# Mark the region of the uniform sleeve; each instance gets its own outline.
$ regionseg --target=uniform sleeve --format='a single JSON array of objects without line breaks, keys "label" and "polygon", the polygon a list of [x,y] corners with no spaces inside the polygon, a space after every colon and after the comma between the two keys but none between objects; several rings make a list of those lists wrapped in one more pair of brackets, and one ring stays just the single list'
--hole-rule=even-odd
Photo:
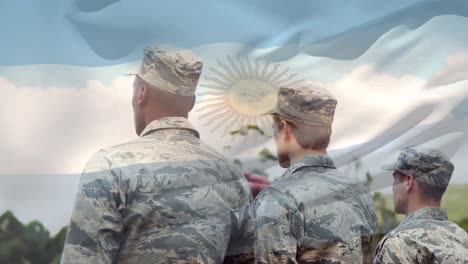
[{"label": "uniform sleeve", "polygon": [[256,248],[256,255],[257,263],[297,263],[296,256],[299,243],[303,235],[303,217],[295,203],[289,200],[287,196],[273,188],[267,187],[256,197],[255,204],[256,224],[258,228]]},{"label": "uniform sleeve", "polygon": [[416,250],[408,246],[403,240],[398,237],[392,237],[388,238],[384,238],[377,247],[374,259],[374,264],[388,264],[399,263],[403,264],[408,263],[419,263],[415,255]]},{"label": "uniform sleeve", "polygon": [[254,249],[256,237],[255,212],[253,209],[253,200],[249,185],[242,175],[240,177],[240,188],[241,186],[239,205],[238,210],[231,211],[231,222],[238,224],[233,225],[233,229],[231,232],[231,237],[224,261],[224,263],[255,263],[255,251]]},{"label": "uniform sleeve", "polygon": [[114,176],[110,169],[110,162],[105,157],[103,152],[97,152],[90,160],[87,164],[81,176],[79,190],[76,199],[64,247],[64,251],[62,255],[61,263],[65,264],[72,263],[115,263],[117,252],[120,246],[120,239],[122,228],[122,221],[115,202],[114,195],[119,192],[114,186]]}]

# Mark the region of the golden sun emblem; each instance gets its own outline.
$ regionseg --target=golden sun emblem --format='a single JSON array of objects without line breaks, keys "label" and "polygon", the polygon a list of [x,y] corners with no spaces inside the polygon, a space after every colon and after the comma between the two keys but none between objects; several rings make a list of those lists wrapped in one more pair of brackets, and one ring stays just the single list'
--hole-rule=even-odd
[{"label": "golden sun emblem", "polygon": [[204,125],[207,126],[213,126],[211,133],[224,126],[224,131],[222,138],[233,130],[238,131],[244,128],[253,128],[257,130],[263,131],[263,128],[271,126],[271,118],[265,114],[276,106],[277,100],[277,92],[280,86],[286,86],[296,84],[304,80],[293,80],[298,75],[289,72],[289,68],[281,70],[279,64],[274,65],[270,70],[270,63],[261,63],[257,60],[254,65],[247,58],[243,61],[239,59],[236,64],[231,57],[227,56],[229,65],[225,64],[218,60],[217,63],[220,68],[216,69],[212,67],[208,69],[217,77],[206,76],[205,79],[212,82],[199,85],[213,90],[197,94],[208,97],[197,102],[197,105],[203,104],[204,105],[196,109],[197,112],[205,111],[198,119],[208,119]]}]

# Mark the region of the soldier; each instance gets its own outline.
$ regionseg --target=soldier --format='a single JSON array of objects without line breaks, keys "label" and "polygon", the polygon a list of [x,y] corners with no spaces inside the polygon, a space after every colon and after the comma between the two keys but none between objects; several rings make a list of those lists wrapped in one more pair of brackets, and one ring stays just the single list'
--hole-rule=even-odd
[{"label": "soldier", "polygon": [[384,166],[384,169],[393,171],[394,182],[393,189],[395,208],[396,213],[405,214],[406,218],[393,230],[384,237],[377,247],[374,262],[376,263],[468,263],[468,236],[466,232],[454,223],[448,220],[447,211],[439,207],[441,199],[449,183],[454,167],[445,155],[437,150],[419,146],[405,148],[400,154],[396,164]]},{"label": "soldier", "polygon": [[255,231],[252,204],[253,199],[247,182],[241,171],[219,154],[199,140],[199,135],[187,119],[188,113],[194,106],[196,88],[202,69],[203,62],[190,51],[169,47],[153,47],[145,49],[142,63],[134,81],[132,102],[136,132],[140,137],[133,141],[99,151],[89,160],[81,177],[79,190],[71,220],[61,263],[221,263],[254,262],[253,248]]},{"label": "soldier", "polygon": [[277,106],[272,111],[274,123],[274,134],[280,166],[288,169],[280,178],[264,189],[256,198],[255,203],[258,237],[256,249],[258,263],[363,263],[363,245],[367,250],[371,235],[376,227],[377,221],[370,192],[366,186],[341,174],[336,168],[332,160],[326,153],[330,141],[332,124],[337,100],[325,90],[306,82],[290,87],[280,87]]}]

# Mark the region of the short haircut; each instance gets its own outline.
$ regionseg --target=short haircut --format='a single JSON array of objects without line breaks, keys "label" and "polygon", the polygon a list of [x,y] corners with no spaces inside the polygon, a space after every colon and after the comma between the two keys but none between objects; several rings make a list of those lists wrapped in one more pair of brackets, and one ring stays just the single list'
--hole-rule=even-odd
[{"label": "short haircut", "polygon": [[425,199],[439,201],[441,200],[447,188],[448,187],[443,187],[437,186],[420,181],[417,181],[418,186],[420,191],[420,195]]},{"label": "short haircut", "polygon": [[[413,175],[418,186],[420,196],[424,199],[427,200],[440,201],[442,198],[447,188],[448,187],[441,187],[430,184],[417,180],[417,176]],[[404,174],[398,171],[396,171],[399,178],[398,182],[402,182],[403,180],[407,175]]]},{"label": "short haircut", "polygon": [[328,148],[330,141],[332,130],[330,127],[317,126],[305,124],[298,122],[290,120],[284,117],[277,114],[273,114],[273,120],[276,126],[281,130],[283,129],[281,121],[283,120],[289,124],[290,124],[293,129],[293,132],[299,145],[303,148],[320,151],[325,150]]},{"label": "short haircut", "polygon": [[145,81],[141,77],[137,76],[138,81],[141,86],[143,84],[154,91],[152,92],[155,93],[157,98],[159,107],[163,108],[171,112],[178,114],[182,114],[190,112],[193,108],[196,100],[196,95],[190,96],[186,96],[172,93],[161,89]]}]

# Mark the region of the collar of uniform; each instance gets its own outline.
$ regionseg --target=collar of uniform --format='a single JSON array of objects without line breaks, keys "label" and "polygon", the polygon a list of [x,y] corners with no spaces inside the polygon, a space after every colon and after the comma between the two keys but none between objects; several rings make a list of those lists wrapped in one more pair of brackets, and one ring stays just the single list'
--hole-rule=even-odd
[{"label": "collar of uniform", "polygon": [[293,173],[298,170],[304,167],[316,167],[331,168],[336,169],[332,159],[327,155],[325,154],[321,154],[323,155],[312,155],[303,157],[303,158],[289,167],[288,172],[292,174]]},{"label": "collar of uniform", "polygon": [[189,120],[183,117],[165,117],[160,119],[152,121],[150,124],[148,124],[141,134],[141,136],[145,136],[154,133],[155,131],[167,129],[181,129],[188,130],[192,131],[199,139],[199,134],[197,130],[195,130],[189,121]]},{"label": "collar of uniform", "polygon": [[414,212],[405,218],[402,222],[402,224],[417,219],[427,219],[444,220],[448,220],[448,215],[446,210],[438,207],[425,207],[420,209],[419,209]]}]

